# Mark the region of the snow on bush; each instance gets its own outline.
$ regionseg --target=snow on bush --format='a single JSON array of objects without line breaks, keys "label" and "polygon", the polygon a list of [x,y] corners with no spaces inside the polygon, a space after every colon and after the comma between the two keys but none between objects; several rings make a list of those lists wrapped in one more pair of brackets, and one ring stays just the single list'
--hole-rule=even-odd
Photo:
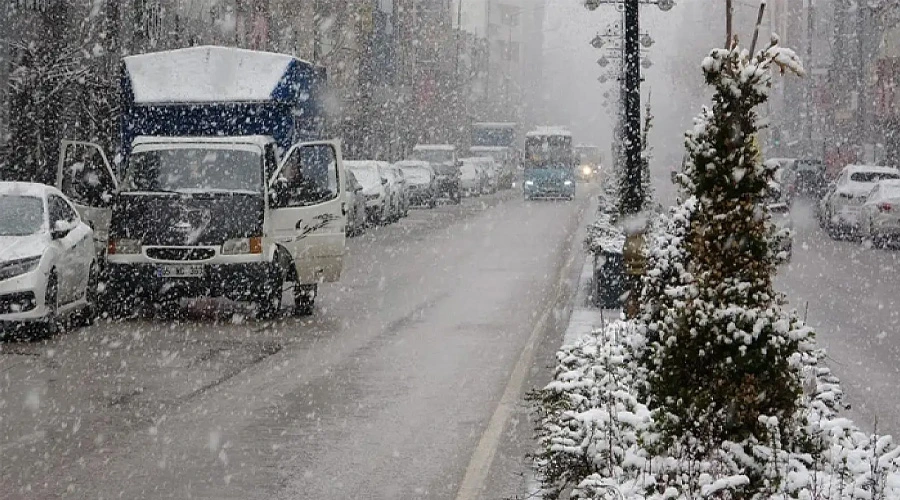
[{"label": "snow on bush", "polygon": [[[754,57],[739,49],[713,51],[702,63],[706,81],[715,88],[712,108],[704,109],[685,140],[689,155],[679,179],[688,197],[651,227],[648,271],[643,282],[641,314],[633,321],[616,323],[558,351],[553,383],[531,396],[536,403],[540,446],[536,458],[544,498],[601,499],[621,494],[626,498],[675,499],[704,498],[829,500],[900,498],[900,450],[888,436],[867,435],[837,413],[843,393],[815,344],[815,336],[774,289],[772,280],[782,256],[777,253],[778,233],[765,206],[774,172],[760,163],[755,138],[759,128],[754,108],[766,100],[774,67],[803,73],[797,56],[773,43]],[[592,239],[609,246],[608,225],[600,221]]]},{"label": "snow on bush", "polygon": [[[650,348],[641,320],[614,323],[558,351],[553,382],[532,395],[538,414],[540,451],[535,456],[544,499],[566,498],[592,500],[617,498],[616,490],[628,499],[651,499],[736,498],[813,500],[900,499],[900,450],[889,436],[864,434],[850,421],[838,415],[842,394],[838,381],[824,363],[825,352],[812,349],[799,356],[798,363],[804,378],[804,390],[792,419],[795,424],[782,439],[727,441],[698,453],[702,440],[685,441],[667,449],[659,449],[662,436],[656,421],[658,415],[641,395],[648,385],[648,372],[643,361]],[[760,422],[777,434],[779,426],[774,417],[762,417]],[[763,486],[751,494],[748,489],[752,477],[760,478]]]}]

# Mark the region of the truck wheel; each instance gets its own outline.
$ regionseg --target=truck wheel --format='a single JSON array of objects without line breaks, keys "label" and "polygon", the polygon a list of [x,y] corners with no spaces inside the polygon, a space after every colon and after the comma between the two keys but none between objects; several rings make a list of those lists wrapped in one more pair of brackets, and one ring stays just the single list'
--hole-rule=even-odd
[{"label": "truck wheel", "polygon": [[276,317],[280,311],[282,304],[283,286],[285,279],[285,272],[283,266],[278,262],[274,262],[270,273],[260,292],[257,307],[257,315],[259,319],[271,319]]},{"label": "truck wheel", "polygon": [[294,314],[298,316],[307,316],[312,314],[314,309],[315,301],[318,292],[317,288],[317,284],[305,285],[296,284],[294,290],[294,299],[295,303],[294,310]]}]

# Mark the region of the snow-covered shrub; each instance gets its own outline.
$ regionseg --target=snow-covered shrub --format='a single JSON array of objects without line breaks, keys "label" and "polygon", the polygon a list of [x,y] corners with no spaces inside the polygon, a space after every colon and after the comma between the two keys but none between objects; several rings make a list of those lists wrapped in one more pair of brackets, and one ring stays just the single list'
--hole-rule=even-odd
[{"label": "snow-covered shrub", "polygon": [[[801,74],[802,70],[795,54],[774,44],[752,58],[743,49],[715,50],[702,62],[707,83],[714,87],[713,108],[704,109],[686,140],[688,155],[681,178],[690,197],[682,212],[690,212],[684,234],[662,251],[680,253],[687,265],[659,296],[662,306],[650,310],[658,339],[651,355],[650,401],[659,414],[664,446],[696,440],[698,458],[725,441],[784,439],[793,417],[800,391],[797,358],[808,342],[808,332],[797,318],[783,311],[781,298],[774,292],[772,280],[779,262],[771,242],[776,230],[765,207],[774,171],[761,165],[755,139],[758,129],[755,107],[766,101],[773,65],[783,65]],[[771,432],[769,421],[777,421],[778,432]],[[664,271],[670,264],[666,263],[650,272]],[[751,478],[751,488],[760,482]]]},{"label": "snow-covered shrub", "polygon": [[702,64],[708,82],[715,87],[714,107],[704,109],[687,138],[689,158],[680,177],[687,199],[651,227],[648,272],[643,281],[641,314],[633,321],[615,323],[559,350],[553,382],[531,396],[537,407],[539,448],[535,458],[544,498],[604,499],[608,498],[685,499],[697,498],[831,500],[900,499],[900,450],[889,437],[867,435],[838,414],[843,393],[816,346],[813,334],[773,288],[772,280],[781,257],[776,252],[777,232],[765,207],[773,172],[759,163],[754,138],[758,129],[754,107],[764,102],[774,66],[803,72],[794,54],[773,44],[753,58],[740,49],[714,51]]}]

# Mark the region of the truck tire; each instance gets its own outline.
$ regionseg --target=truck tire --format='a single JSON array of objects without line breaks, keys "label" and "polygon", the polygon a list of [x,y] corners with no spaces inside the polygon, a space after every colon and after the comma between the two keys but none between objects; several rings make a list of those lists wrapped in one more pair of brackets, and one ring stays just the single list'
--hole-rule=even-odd
[{"label": "truck tire", "polygon": [[315,302],[318,292],[318,284],[309,284],[303,285],[299,284],[295,284],[294,291],[294,314],[297,316],[308,316],[313,313]]},{"label": "truck tire", "polygon": [[268,278],[261,288],[257,305],[257,315],[259,319],[271,319],[276,317],[280,311],[282,304],[283,286],[285,279],[285,272],[284,267],[281,263],[276,261],[273,265]]}]

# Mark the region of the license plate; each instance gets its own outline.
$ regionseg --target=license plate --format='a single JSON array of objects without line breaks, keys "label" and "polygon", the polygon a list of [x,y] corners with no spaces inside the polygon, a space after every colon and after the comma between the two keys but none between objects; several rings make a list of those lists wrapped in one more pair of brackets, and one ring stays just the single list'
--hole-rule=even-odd
[{"label": "license plate", "polygon": [[204,274],[203,265],[167,265],[157,267],[157,276],[163,278],[201,278]]}]

